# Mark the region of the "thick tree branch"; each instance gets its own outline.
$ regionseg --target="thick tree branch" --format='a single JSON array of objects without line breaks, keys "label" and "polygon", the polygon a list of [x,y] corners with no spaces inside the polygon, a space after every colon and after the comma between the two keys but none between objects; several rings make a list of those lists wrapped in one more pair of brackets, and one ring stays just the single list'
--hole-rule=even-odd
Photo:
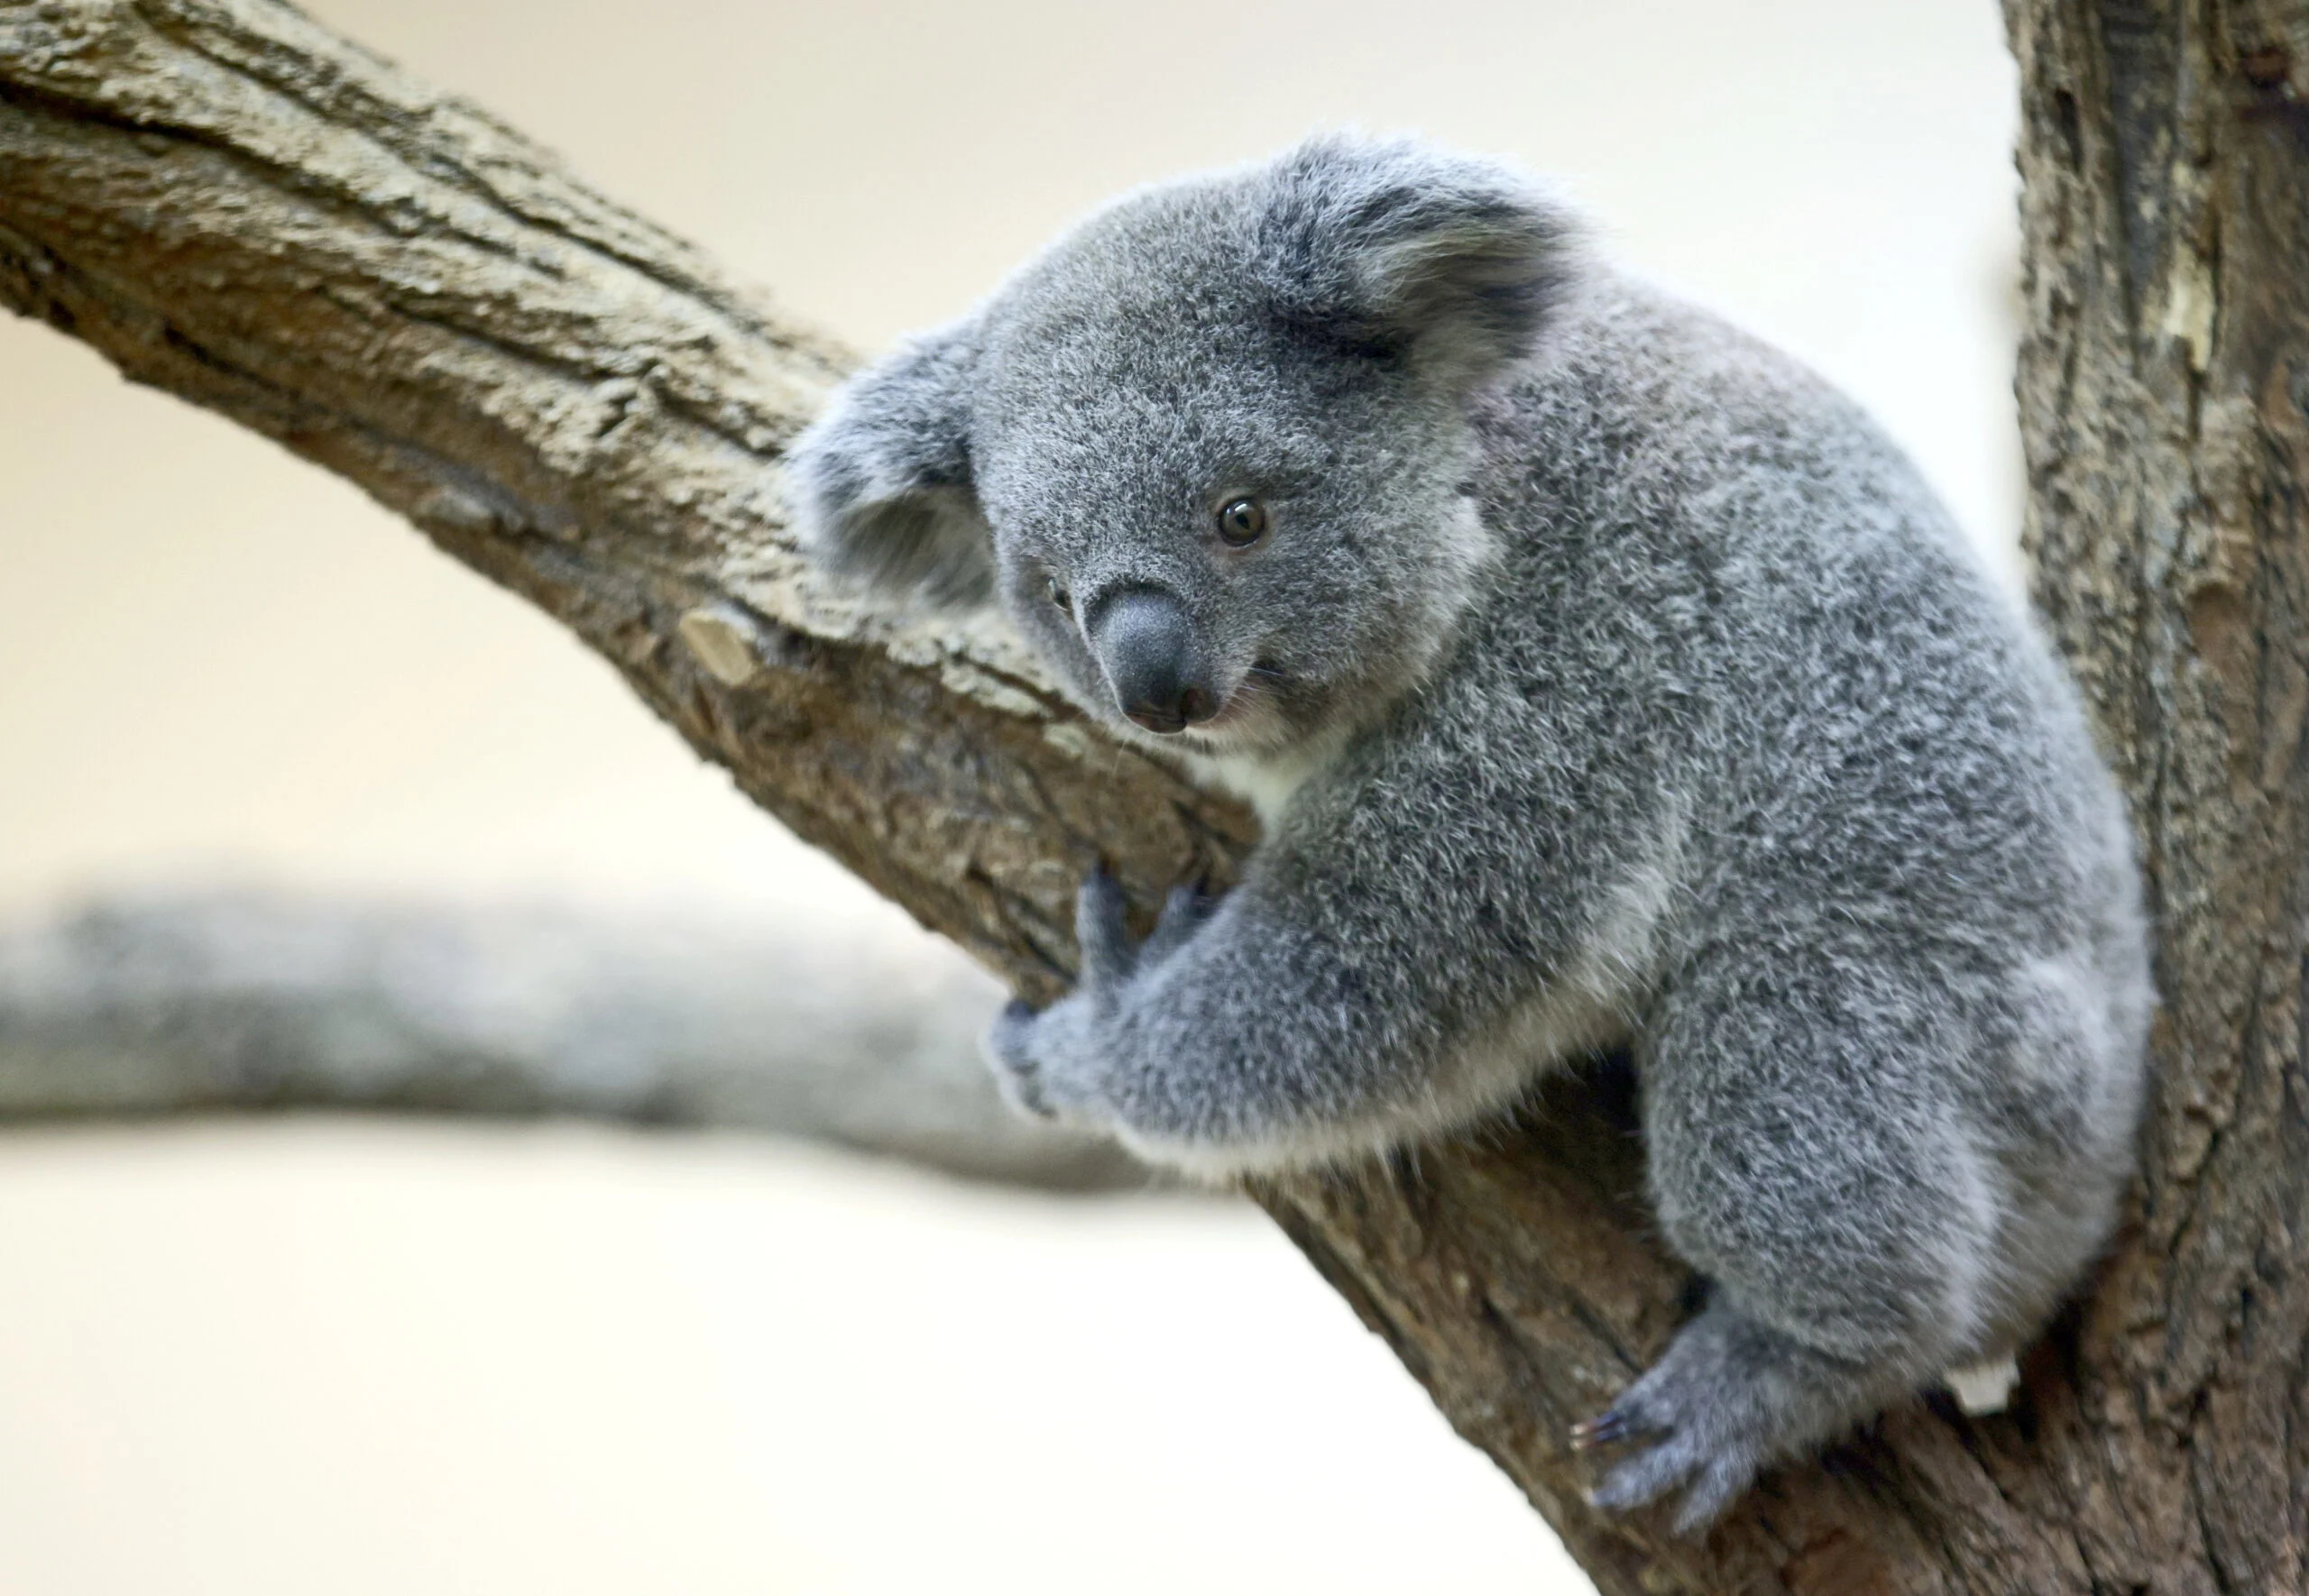
[{"label": "thick tree branch", "polygon": [[0,5],[0,301],[89,342],[132,376],[226,414],[352,480],[461,558],[548,610],[612,659],[657,710],[796,830],[1033,993],[1055,992],[1069,963],[1073,879],[1102,851],[1151,896],[1176,875],[1224,865],[1250,830],[1242,813],[1075,726],[1016,643],[994,630],[900,628],[817,591],[777,532],[777,454],[847,363],[842,351],[730,289],[689,249],[580,187],[534,145],[267,0],[46,0]]},{"label": "thick tree branch", "polygon": [[1000,1102],[976,1045],[1001,990],[961,961],[914,959],[864,938],[829,940],[798,927],[777,933],[667,919],[591,919],[564,911],[476,911],[239,894],[110,902],[68,917],[0,930],[0,1124],[257,1109],[383,1109],[506,1116],[566,1115],[650,1125],[730,1129],[832,1142],[978,1179],[1070,1191],[1145,1188],[1149,1173],[1109,1142],[1021,1120]]},{"label": "thick tree branch", "polygon": [[[2309,225],[2309,7],[2301,0],[2010,0],[2025,80],[2033,330],[2024,375],[2041,592],[2125,757],[2166,930],[2165,1021],[2144,1215],[2089,1308],[2034,1352],[2014,1413],[1973,1423],[1944,1403],[1907,1404],[1826,1459],[1777,1472],[1701,1546],[1591,1514],[1563,1434],[1661,1346],[1688,1280],[1651,1243],[1622,1077],[1556,1083],[1518,1125],[1375,1169],[1268,1185],[1256,1194],[1474,1440],[1521,1482],[1606,1591],[1923,1592],[2303,1590],[2309,1190],[2299,1053],[2304,904],[2304,645]],[[1176,876],[1228,867],[1250,836],[1246,817],[1079,724],[999,629],[906,630],[815,590],[776,528],[777,453],[844,364],[842,354],[736,295],[681,245],[576,186],[530,145],[266,0],[0,0],[0,299],[90,342],[129,373],[235,417],[359,482],[451,552],[543,606],[618,664],[646,700],[769,810],[1035,997],[1053,992],[1072,961],[1065,904],[1080,871],[1104,852],[1142,904]]]}]

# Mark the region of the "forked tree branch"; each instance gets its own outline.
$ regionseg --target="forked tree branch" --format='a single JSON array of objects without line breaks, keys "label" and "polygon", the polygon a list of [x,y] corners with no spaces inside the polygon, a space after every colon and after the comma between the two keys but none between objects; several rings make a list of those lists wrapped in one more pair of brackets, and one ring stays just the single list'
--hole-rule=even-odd
[{"label": "forked tree branch", "polygon": [[[1255,1194],[1427,1386],[1459,1430],[1508,1469],[1607,1592],[2262,1591],[2309,1589],[2309,1171],[2300,1079],[2302,947],[2309,899],[2302,731],[2304,623],[2309,207],[2309,5],[2303,0],[2010,0],[2026,96],[2032,331],[2024,383],[2040,589],[2123,757],[2166,925],[2166,1021],[2141,1220],[2091,1305],[2032,1353],[2014,1413],[1975,1423],[1942,1402],[1904,1405],[1826,1459],[1776,1472],[1701,1545],[1591,1513],[1565,1435],[1660,1348],[1690,1282],[1651,1241],[1623,1076],[1556,1081],[1518,1124],[1381,1166],[1263,1185]],[[1075,879],[1103,854],[1143,906],[1181,876],[1226,873],[1252,837],[1247,816],[1080,723],[1000,628],[901,628],[814,588],[777,527],[777,453],[848,362],[841,350],[735,292],[686,247],[586,190],[509,129],[426,89],[273,0],[0,0],[0,300],[92,344],[132,376],[223,412],[356,482],[450,552],[540,605],[613,661],[649,702],[759,803],[1035,999],[1054,994],[1073,960],[1066,910]]]}]

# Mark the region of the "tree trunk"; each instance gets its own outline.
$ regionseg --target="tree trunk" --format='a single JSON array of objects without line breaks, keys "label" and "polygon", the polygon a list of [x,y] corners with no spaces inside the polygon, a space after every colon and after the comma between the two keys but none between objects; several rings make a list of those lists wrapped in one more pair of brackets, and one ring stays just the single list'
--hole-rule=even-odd
[{"label": "tree trunk", "polygon": [[[2162,937],[2158,1073],[2135,1215],[2089,1299],[2030,1353],[2012,1411],[1973,1421],[1940,1399],[1903,1405],[1821,1461],[1777,1471],[1703,1543],[1589,1512],[1566,1435],[1664,1344],[1690,1282],[1651,1241],[1623,1073],[1555,1082],[1515,1130],[1330,1177],[1267,1182],[1255,1193],[1473,1440],[1518,1480],[1606,1592],[2302,1592],[2309,1584],[2309,1277],[2303,1271],[2309,1121],[2299,1096],[2309,587],[2301,523],[2309,469],[2309,14],[2304,0],[2011,0],[2008,19],[2023,69],[2030,326],[2021,374],[2038,599],[2084,683],[2136,803]],[[614,661],[649,702],[765,806],[1036,998],[1063,984],[1072,881],[1102,853],[1144,905],[1173,879],[1239,858],[1248,818],[1079,722],[1000,628],[900,628],[817,591],[777,527],[777,455],[846,358],[731,291],[685,247],[581,188],[530,145],[268,0],[0,0],[0,299],[96,344],[130,373],[257,427],[404,512],[446,549],[539,603]]]}]

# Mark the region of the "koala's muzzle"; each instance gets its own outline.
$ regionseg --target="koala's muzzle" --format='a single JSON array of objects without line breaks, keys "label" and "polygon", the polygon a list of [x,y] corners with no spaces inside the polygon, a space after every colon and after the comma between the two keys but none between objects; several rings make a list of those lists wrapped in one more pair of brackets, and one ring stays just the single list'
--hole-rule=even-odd
[{"label": "koala's muzzle", "polygon": [[1183,602],[1170,593],[1146,589],[1129,589],[1101,601],[1091,619],[1088,633],[1123,713],[1138,725],[1156,733],[1172,734],[1212,717],[1220,705],[1191,615]]}]

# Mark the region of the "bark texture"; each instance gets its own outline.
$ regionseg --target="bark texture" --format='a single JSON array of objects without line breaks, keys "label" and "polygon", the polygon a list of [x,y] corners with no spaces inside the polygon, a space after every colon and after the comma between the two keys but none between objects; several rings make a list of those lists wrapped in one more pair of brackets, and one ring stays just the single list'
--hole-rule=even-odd
[{"label": "bark texture", "polygon": [[928,959],[874,938],[628,915],[607,921],[552,908],[482,910],[239,893],[106,901],[66,916],[0,929],[0,1124],[225,1112],[367,1109],[510,1117],[572,1116],[647,1126],[715,1128],[828,1142],[974,1179],[1066,1192],[1145,1188],[1151,1173],[1109,1141],[1021,1119],[1001,1102],[977,1042],[1002,996],[998,985],[957,958]]},{"label": "bark texture", "polygon": [[2077,1511],[2073,1546],[2093,1590],[2309,1591],[2309,1124],[2302,1050],[2309,902],[2309,6],[2294,0],[2185,4],[2015,0],[2008,18],[2026,83],[2022,167],[2028,323],[2019,381],[2031,490],[2027,537],[2038,602],[2087,689],[2136,805],[2160,940],[2157,1078],[2136,1233],[2113,1260],[2080,1328],[2064,1403],[2047,1411],[2043,1445]]},{"label": "bark texture", "polygon": [[[1651,1242],[1623,1071],[1556,1082],[1516,1126],[1360,1171],[1268,1184],[1255,1194],[1428,1387],[1458,1428],[1517,1479],[1606,1592],[2299,1592],[2309,1589],[2309,1294],[2302,1242],[2309,1161],[2300,1072],[2309,584],[2302,527],[2309,449],[2309,9],[2299,0],[2010,0],[2007,19],[2023,66],[2030,328],[2021,371],[2039,596],[2089,689],[2138,805],[2164,939],[2158,1081],[2137,1216],[2091,1298],[2029,1354],[2014,1410],[1974,1422],[1942,1400],[1907,1404],[1819,1462],[1777,1472],[1702,1544],[1588,1512],[1565,1427],[1601,1405],[1665,1343],[1690,1283]],[[0,299],[96,344],[129,372],[251,424],[359,482],[455,554],[541,604],[618,663],[649,702],[768,808],[1036,997],[1072,965],[1065,901],[1081,867],[1104,852],[1143,904],[1179,875],[1227,865],[1250,837],[1246,817],[1080,725],[998,632],[900,630],[814,591],[776,528],[777,452],[844,364],[842,353],[732,292],[681,245],[584,190],[507,129],[423,89],[271,0],[0,0]]]}]

